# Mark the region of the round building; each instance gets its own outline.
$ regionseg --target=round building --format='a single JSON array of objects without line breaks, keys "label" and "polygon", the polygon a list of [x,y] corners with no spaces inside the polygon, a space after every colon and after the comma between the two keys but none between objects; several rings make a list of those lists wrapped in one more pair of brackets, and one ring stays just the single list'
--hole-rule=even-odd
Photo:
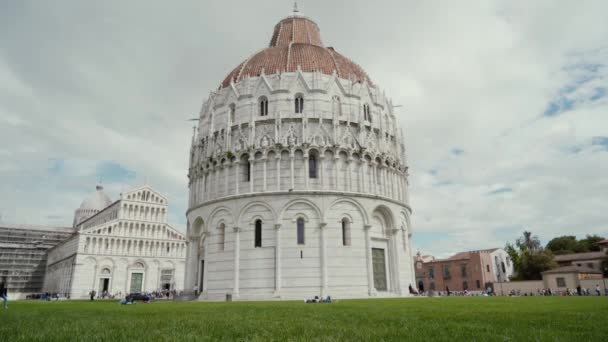
[{"label": "round building", "polygon": [[330,295],[337,298],[408,296],[408,285],[415,286],[410,240],[411,234],[406,155],[403,139],[391,102],[360,66],[322,42],[319,27],[315,22],[296,11],[276,24],[268,47],[248,57],[232,71],[202,105],[199,124],[192,141],[189,170],[188,247],[184,288],[200,294],[200,299],[223,300],[228,296],[237,299],[299,299]]}]

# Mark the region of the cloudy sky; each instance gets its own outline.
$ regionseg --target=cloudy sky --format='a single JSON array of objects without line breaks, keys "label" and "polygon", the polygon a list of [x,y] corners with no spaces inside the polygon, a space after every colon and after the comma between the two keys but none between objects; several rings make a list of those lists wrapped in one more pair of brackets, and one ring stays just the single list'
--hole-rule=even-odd
[{"label": "cloudy sky", "polygon": [[[300,1],[300,10],[319,24],[324,41],[361,65],[400,107],[398,117],[405,131],[409,153],[415,248],[426,254],[444,256],[461,250],[496,247],[518,237],[525,228],[534,232],[544,241],[558,234],[608,234],[608,1],[481,1],[334,1]],[[291,1],[0,1],[0,212],[4,223],[71,225],[73,211],[94,188],[100,178],[113,200],[124,190],[147,182],[170,198],[170,223],[184,230],[187,198],[187,157],[192,130],[187,119],[196,116],[202,102],[232,68],[255,51],[267,45],[275,23],[291,12]]]}]

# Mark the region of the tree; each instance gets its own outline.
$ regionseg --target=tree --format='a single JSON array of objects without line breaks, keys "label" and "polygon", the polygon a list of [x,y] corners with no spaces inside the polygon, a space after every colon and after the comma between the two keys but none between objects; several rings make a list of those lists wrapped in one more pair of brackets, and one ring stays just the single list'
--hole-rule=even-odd
[{"label": "tree", "polygon": [[512,261],[516,275],[511,279],[516,280],[538,280],[542,279],[542,272],[543,272],[558,266],[553,259],[553,255],[551,251],[543,248],[537,236],[533,236],[530,231],[524,231],[523,236],[516,240],[515,245],[507,243],[505,249]]},{"label": "tree", "polygon": [[586,239],[579,240],[579,248],[584,250],[585,252],[589,252],[600,251],[601,249],[598,243],[606,238],[602,237],[601,237],[597,235],[586,235]]},{"label": "tree", "polygon": [[537,236],[533,236],[531,232],[527,231],[523,231],[523,236],[518,239],[517,244],[521,251],[522,250],[535,251],[540,249],[541,247],[540,241],[538,237]]},{"label": "tree", "polygon": [[577,240],[575,236],[563,236],[557,237],[553,239],[547,244],[546,248],[550,250],[555,254],[585,253],[586,252],[600,251],[600,247],[597,243],[605,238],[595,235],[587,235],[585,239]]},{"label": "tree", "polygon": [[578,242],[575,236],[561,236],[552,239],[547,243],[546,248],[547,249],[558,255],[561,254],[565,254],[574,253],[577,248]]}]

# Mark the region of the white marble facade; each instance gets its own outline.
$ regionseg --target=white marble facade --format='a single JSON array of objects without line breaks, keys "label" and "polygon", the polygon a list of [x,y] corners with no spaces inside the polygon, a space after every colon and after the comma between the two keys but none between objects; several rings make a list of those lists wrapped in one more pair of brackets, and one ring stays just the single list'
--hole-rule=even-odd
[{"label": "white marble facade", "polygon": [[[113,294],[160,290],[167,289],[181,291],[183,286],[186,243],[184,235],[166,223],[167,199],[147,185],[122,194],[121,198],[87,218],[83,219],[77,226],[77,233],[69,239],[49,251],[44,291],[70,294],[72,298],[86,298],[92,289],[101,294],[105,290]],[[87,199],[80,208],[86,207]],[[97,192],[104,190],[98,186]],[[98,193],[90,197],[100,197]],[[84,208],[90,210],[96,208]]]},{"label": "white marble facade", "polygon": [[192,141],[189,171],[188,248],[184,288],[199,291],[201,299],[222,300],[229,294],[235,299],[298,299],[330,295],[341,298],[357,298],[373,296],[408,296],[408,285],[415,283],[410,244],[411,233],[406,154],[402,132],[399,128],[392,103],[377,86],[338,77],[336,73],[304,72],[299,67],[295,72],[264,73],[237,81],[212,93],[202,106],[200,121]]}]

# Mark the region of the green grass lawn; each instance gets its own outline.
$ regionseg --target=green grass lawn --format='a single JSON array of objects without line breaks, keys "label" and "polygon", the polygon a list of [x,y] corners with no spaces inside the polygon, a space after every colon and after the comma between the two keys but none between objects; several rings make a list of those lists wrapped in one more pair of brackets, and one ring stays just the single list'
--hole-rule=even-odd
[{"label": "green grass lawn", "polygon": [[65,341],[70,340],[93,341],[227,340],[382,340],[517,341],[547,340],[552,341],[608,341],[608,297],[452,297],[447,298],[345,300],[330,304],[305,304],[301,302],[244,302],[222,303],[192,302],[185,303],[163,302],[122,306],[116,301],[71,301],[49,302],[29,301],[11,302],[8,310],[0,310],[0,341]]}]

